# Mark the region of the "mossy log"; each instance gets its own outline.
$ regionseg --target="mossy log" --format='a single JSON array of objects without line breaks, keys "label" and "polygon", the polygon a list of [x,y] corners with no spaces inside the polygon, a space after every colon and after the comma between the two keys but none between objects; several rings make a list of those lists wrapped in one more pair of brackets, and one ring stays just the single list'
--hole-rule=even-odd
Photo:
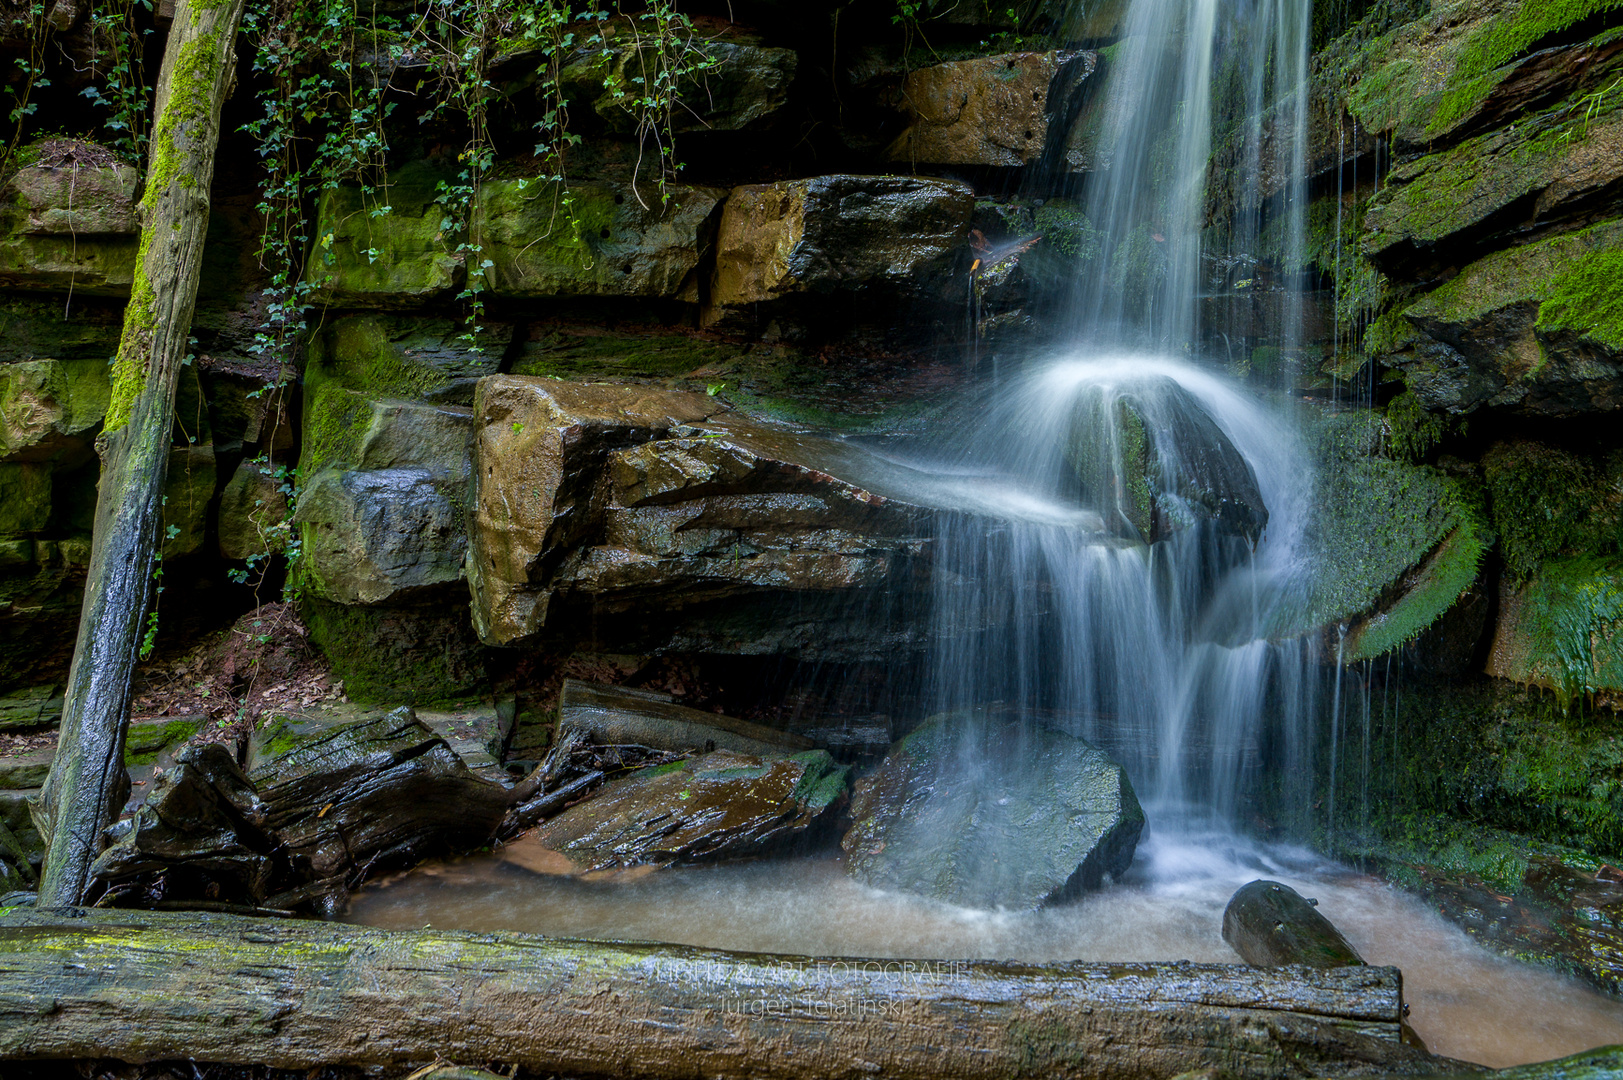
[{"label": "mossy log", "polygon": [[720,1080],[1051,1078],[1154,1080],[1213,1066],[1235,1080],[1380,1072],[1416,1075],[1439,1071],[1440,1060],[1399,1044],[1400,974],[1392,968],[1254,969],[1237,965],[855,961],[742,954],[649,944],[591,943],[518,934],[385,931],[339,924],[198,913],[14,909],[0,918],[0,1060],[111,1057],[135,1063],[177,1058],[302,1069],[323,1065],[398,1066],[434,1061],[517,1064],[536,1072],[568,1075]]},{"label": "mossy log", "polygon": [[180,0],[167,42],[157,88],[146,188],[140,207],[142,238],[118,353],[112,370],[112,398],[99,442],[102,464],[91,552],[77,638],[63,705],[60,747],[41,798],[38,819],[48,845],[39,893],[48,903],[69,904],[85,899],[92,863],[105,845],[103,834],[129,788],[123,760],[133,672],[153,581],[179,375],[186,360],[199,281],[222,107],[235,81],[235,41],[246,0]]}]

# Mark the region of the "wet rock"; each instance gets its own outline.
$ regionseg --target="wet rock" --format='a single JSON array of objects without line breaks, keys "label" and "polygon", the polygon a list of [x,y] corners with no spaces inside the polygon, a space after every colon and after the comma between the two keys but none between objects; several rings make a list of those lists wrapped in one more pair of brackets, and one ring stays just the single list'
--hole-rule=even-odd
[{"label": "wet rock", "polygon": [[929,66],[907,74],[900,95],[911,124],[885,152],[889,160],[917,163],[1016,167],[1031,164],[1043,157],[1052,112],[1063,103],[1049,101],[1050,86],[1062,67],[1082,57],[1084,74],[1092,72],[1093,54],[1054,51],[1013,53]]},{"label": "wet rock", "polygon": [[783,849],[816,825],[845,792],[849,775],[823,751],[810,751],[786,757],[765,758],[718,750],[698,758],[649,769],[607,786],[601,793],[551,819],[536,830],[532,841],[549,850],[561,853],[583,872],[648,864],[664,866],[751,858]]},{"label": "wet rock", "polygon": [[111,395],[106,361],[92,360],[36,360],[0,365],[0,461],[54,463],[59,468],[69,468],[92,458],[91,440],[106,411]]},{"label": "wet rock", "polygon": [[263,828],[273,837],[295,880],[316,880],[448,849],[473,847],[489,839],[508,808],[511,794],[501,786],[474,775],[457,755],[407,708],[387,712],[351,706],[333,707],[276,719],[255,732],[249,746],[246,775],[264,805]]},{"label": "wet rock", "polygon": [[285,549],[289,530],[285,525],[289,513],[288,500],[283,488],[286,481],[279,479],[270,465],[256,460],[243,460],[235,471],[221,494],[217,519],[218,546],[221,557],[230,560],[243,560],[258,555],[279,553]]},{"label": "wet rock", "polygon": [[1420,280],[1481,253],[1536,237],[1540,231],[1568,222],[1582,224],[1623,210],[1623,113],[1598,116],[1584,132],[1569,139],[1556,138],[1538,124],[1512,125],[1468,141],[1452,149],[1399,164],[1388,174],[1387,185],[1367,210],[1362,251],[1385,273]]},{"label": "wet rock", "polygon": [[1524,584],[1507,576],[1501,580],[1498,615],[1486,670],[1493,677],[1554,690],[1563,706],[1586,694],[1623,692],[1623,633],[1618,632],[1619,597],[1623,595],[1623,568],[1614,561],[1581,557],[1549,560]]},{"label": "wet rock", "polygon": [[8,287],[113,296],[126,294],[133,279],[138,234],[134,198],[140,179],[138,171],[127,166],[95,167],[74,163],[59,166],[42,164],[20,167],[0,191],[0,283]]},{"label": "wet rock", "polygon": [[1316,910],[1315,901],[1307,900],[1288,886],[1270,880],[1256,880],[1238,889],[1224,910],[1222,935],[1248,965],[1270,967],[1300,964],[1322,969],[1361,964],[1365,962],[1329,920]]},{"label": "wet rock", "polygon": [[639,387],[592,386],[516,376],[499,376],[481,380],[475,400],[474,484],[469,525],[468,579],[473,596],[473,622],[486,644],[507,644],[536,633],[545,621],[549,592],[545,585],[552,567],[568,548],[590,536],[593,489],[603,462],[609,452],[668,433],[672,428],[713,414],[721,405],[705,395],[663,392]]},{"label": "wet rock", "polygon": [[175,765],[157,778],[144,804],[137,809],[128,831],[98,857],[91,875],[104,887],[116,887],[143,875],[162,874],[166,899],[216,899],[261,901],[266,897],[276,869],[272,854],[276,843],[264,830],[267,812],[226,745],[208,744],[184,748],[176,756]]},{"label": "wet rock", "polygon": [[348,604],[377,604],[415,590],[456,582],[462,578],[465,547],[461,509],[450,500],[427,469],[408,468],[322,473],[305,486],[293,521],[304,529],[304,574],[322,597]]},{"label": "wet rock", "polygon": [[1252,469],[1234,445],[1187,391],[1165,378],[1148,389],[1119,396],[1102,394],[1081,399],[1073,419],[1073,439],[1065,451],[1088,503],[1106,510],[1106,527],[1118,529],[1127,524],[1145,541],[1160,541],[1199,522],[1212,522],[1219,531],[1257,542],[1269,518]]},{"label": "wet rock", "polygon": [[795,294],[848,292],[875,286],[902,293],[923,291],[939,283],[952,255],[964,245],[974,207],[973,193],[966,184],[925,178],[836,175],[780,183],[736,188],[728,197],[721,216],[706,322],[725,320],[731,310]]},{"label": "wet rock", "polygon": [[479,211],[483,215],[482,257],[492,262],[484,280],[490,296],[524,298],[598,296],[675,297],[699,263],[706,225],[722,194],[720,190],[670,185],[662,191],[651,181],[640,186],[577,182],[568,186],[569,207],[562,206],[565,190],[556,185],[491,179],[481,185]]},{"label": "wet rock", "polygon": [[1609,411],[1623,405],[1623,309],[1610,299],[1617,267],[1623,264],[1623,219],[1552,239],[1496,252],[1464,268],[1455,278],[1403,310],[1402,318],[1444,351],[1424,349],[1413,337],[1401,335],[1383,361],[1403,372],[1410,387],[1432,407],[1463,414],[1488,405],[1547,417]]},{"label": "wet rock", "polygon": [[310,638],[331,665],[333,674],[343,681],[345,694],[355,702],[383,704],[438,704],[480,697],[489,691],[485,654],[468,620],[465,591],[459,586],[448,586],[385,605],[343,604],[305,595],[298,610],[310,633]]},{"label": "wet rock", "polygon": [[43,784],[48,774],[51,763],[54,758],[55,748],[54,744],[43,749],[14,752],[0,752],[0,789],[14,789],[37,788]]},{"label": "wet rock", "polygon": [[512,732],[516,713],[514,700],[509,697],[500,702],[489,701],[453,708],[416,710],[417,718],[444,741],[470,769],[484,778],[500,781],[506,776],[500,769],[500,764]]},{"label": "wet rock", "polygon": [[659,750],[679,752],[725,750],[740,754],[769,755],[812,749],[812,742],[804,737],[719,714],[707,713],[675,704],[668,695],[565,679],[559,700],[559,731],[578,731],[596,744],[636,744]]},{"label": "wet rock", "polygon": [[916,893],[967,907],[1028,909],[1071,899],[1128,869],[1145,819],[1124,770],[1087,742],[1038,727],[1009,725],[981,714],[948,714],[934,718],[897,743],[877,771],[857,783],[849,812],[854,824],[843,840],[849,873],[867,885]]}]

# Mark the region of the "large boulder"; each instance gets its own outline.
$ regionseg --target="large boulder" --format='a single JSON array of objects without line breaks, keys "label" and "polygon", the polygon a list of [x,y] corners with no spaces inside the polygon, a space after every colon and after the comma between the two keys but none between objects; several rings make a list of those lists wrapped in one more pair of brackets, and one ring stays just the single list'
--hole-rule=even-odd
[{"label": "large boulder", "polygon": [[720,404],[705,395],[664,392],[645,388],[578,384],[520,376],[496,376],[481,381],[476,396],[472,509],[469,515],[468,577],[473,596],[474,626],[487,644],[507,644],[536,633],[545,621],[549,592],[545,585],[553,566],[569,548],[589,537],[595,481],[609,452],[669,433],[672,428],[718,412]]},{"label": "large boulder", "polygon": [[[592,613],[586,623],[625,647],[667,647],[678,641],[693,651],[750,652],[790,651],[819,645],[834,647],[836,623],[853,623],[852,597],[884,586],[914,592],[916,566],[934,527],[912,488],[921,478],[846,441],[815,437],[750,422],[704,396],[500,375],[480,384],[469,563],[475,626],[487,644],[506,644],[539,635],[556,612]],[[868,619],[869,646],[882,652],[893,646],[870,639],[885,629]],[[771,610],[771,602],[796,597],[789,610]],[[659,615],[651,618],[648,600],[657,594]]]},{"label": "large boulder", "polygon": [[665,866],[744,859],[780,851],[826,818],[847,789],[848,769],[836,765],[825,751],[815,750],[784,757],[766,758],[718,750],[701,757],[641,770],[546,822],[533,833],[530,842],[546,850],[563,854],[581,872],[645,865]]},{"label": "large boulder", "polygon": [[965,244],[974,207],[973,191],[964,183],[915,177],[832,175],[795,181],[735,188],[728,197],[720,220],[707,321],[720,322],[731,310],[796,294],[850,292],[878,286],[890,292],[914,292],[939,284],[951,256]]},{"label": "large boulder", "polygon": [[438,486],[432,473],[420,467],[374,470],[326,471],[304,487],[294,521],[304,528],[303,573],[308,584],[325,598],[351,604],[375,604],[414,590],[456,582],[462,577],[464,556],[462,511]]},{"label": "large boulder", "polygon": [[1125,771],[1098,749],[1081,740],[1034,725],[1008,723],[985,714],[963,713],[937,716],[897,743],[877,771],[857,783],[849,813],[854,823],[842,842],[850,874],[866,885],[920,894],[966,907],[1028,909],[1071,899],[1124,872],[1131,862],[1145,819]]},{"label": "large boulder", "polygon": [[1048,97],[1055,78],[1067,65],[1074,65],[1073,80],[1078,82],[1092,72],[1096,54],[1054,51],[1013,53],[934,65],[908,73],[900,94],[910,125],[885,151],[888,159],[910,163],[1017,167],[1033,164],[1043,157],[1051,122],[1065,102],[1051,102]]}]

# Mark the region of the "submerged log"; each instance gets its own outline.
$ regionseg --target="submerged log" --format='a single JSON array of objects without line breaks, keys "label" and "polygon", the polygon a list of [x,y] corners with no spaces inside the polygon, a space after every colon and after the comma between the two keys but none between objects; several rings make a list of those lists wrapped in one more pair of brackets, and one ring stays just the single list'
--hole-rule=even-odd
[{"label": "submerged log", "polygon": [[536,1072],[677,1080],[803,1080],[808,1077],[913,1080],[1031,1077],[1157,1080],[1216,1066],[1232,1080],[1373,1073],[1423,1075],[1444,1063],[1399,1043],[1400,974],[1392,968],[1252,969],[1237,965],[859,961],[752,955],[648,944],[590,943],[517,934],[385,931],[338,924],[191,913],[17,909],[0,918],[0,1059],[116,1058],[136,1063],[177,1058],[302,1069],[323,1065],[397,1066],[434,1061],[515,1063]]},{"label": "submerged log", "polygon": [[1275,881],[1259,879],[1237,889],[1224,911],[1222,935],[1246,963],[1263,967],[1298,965],[1326,968],[1365,964],[1363,959],[1333,924],[1315,909],[1314,904],[1289,887]]}]

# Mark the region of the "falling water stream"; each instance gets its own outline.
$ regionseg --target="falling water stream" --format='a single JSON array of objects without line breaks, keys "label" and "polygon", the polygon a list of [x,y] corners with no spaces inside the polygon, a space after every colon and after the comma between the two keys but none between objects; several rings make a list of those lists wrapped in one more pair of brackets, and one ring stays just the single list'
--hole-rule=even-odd
[{"label": "falling water stream", "polygon": [[[932,638],[938,643],[920,716],[993,706],[1023,723],[1055,725],[1105,748],[1129,770],[1150,824],[1128,876],[1074,905],[1037,912],[973,911],[869,889],[848,879],[832,858],[627,873],[603,881],[553,875],[523,839],[491,855],[431,865],[357,894],[349,917],[371,925],[509,929],[598,938],[630,938],[801,955],[1235,961],[1219,932],[1222,908],[1238,884],[1269,875],[1314,896],[1370,962],[1401,964],[1414,1025],[1436,1052],[1496,1066],[1547,1059],[1623,1038],[1623,1008],[1564,978],[1492,956],[1408,895],[1300,850],[1262,846],[1233,832],[1241,797],[1260,769],[1277,770],[1286,803],[1309,801],[1319,679],[1339,681],[1305,636],[1284,634],[1307,589],[1313,469],[1286,399],[1243,388],[1198,362],[1206,257],[1255,250],[1266,218],[1296,253],[1302,239],[1309,0],[1132,0],[1123,39],[1110,59],[1099,168],[1083,198],[1099,242],[1089,271],[1078,274],[1069,350],[1002,378],[952,436],[909,449],[906,459],[942,513],[932,555],[938,569]],[[1218,135],[1237,146],[1233,199],[1258,211],[1240,215],[1225,235],[1229,252],[1203,251],[1206,167]],[[1295,348],[1301,302],[1283,289],[1280,348]]]}]

